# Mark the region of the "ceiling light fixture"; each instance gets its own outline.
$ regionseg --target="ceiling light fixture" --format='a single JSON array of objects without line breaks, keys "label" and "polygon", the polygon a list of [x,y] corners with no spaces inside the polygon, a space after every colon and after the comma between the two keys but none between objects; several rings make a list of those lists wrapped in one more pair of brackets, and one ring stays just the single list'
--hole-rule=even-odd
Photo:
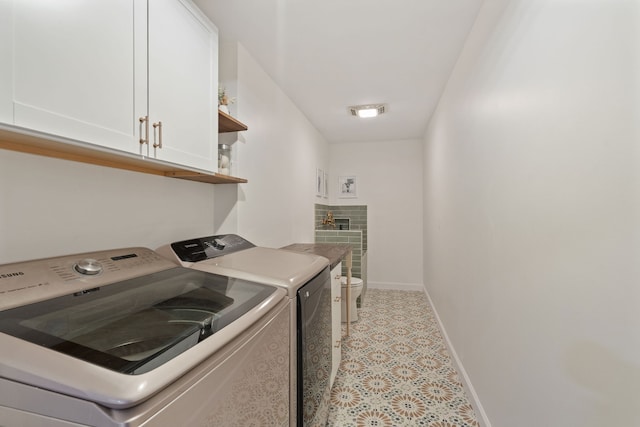
[{"label": "ceiling light fixture", "polygon": [[347,107],[351,115],[363,118],[368,118],[375,117],[386,112],[387,108],[386,104],[374,104],[370,105],[363,105],[353,106]]}]

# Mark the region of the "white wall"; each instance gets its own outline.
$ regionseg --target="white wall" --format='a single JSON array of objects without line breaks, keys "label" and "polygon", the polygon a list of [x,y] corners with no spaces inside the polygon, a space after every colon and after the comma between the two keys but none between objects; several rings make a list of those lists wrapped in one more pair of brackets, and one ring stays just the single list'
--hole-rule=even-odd
[{"label": "white wall", "polygon": [[30,155],[0,149],[0,264],[11,262],[83,252],[132,246],[145,246],[154,249],[158,246],[189,237],[211,234],[213,230],[214,186],[210,185]]},{"label": "white wall", "polygon": [[424,259],[425,283],[446,329],[493,426],[537,427],[542,426],[640,426],[640,316],[640,208],[640,85],[640,2],[615,0],[569,1],[486,0],[425,137],[425,174]]},{"label": "white wall", "polygon": [[[423,284],[422,263],[422,220],[423,216],[422,197],[422,143],[418,140],[393,141],[354,143],[330,143],[329,202],[325,199],[318,199],[318,203],[338,205],[367,205],[368,219],[368,284],[372,287],[401,288],[413,288],[422,289]],[[338,176],[357,176],[357,199],[338,199]]]},{"label": "white wall", "polygon": [[238,80],[231,83],[230,90],[237,90],[238,103],[232,112],[249,126],[249,131],[232,135],[239,138],[236,175],[249,179],[249,184],[212,185],[114,169],[0,150],[0,264],[22,260],[130,246],[145,246],[153,249],[174,241],[217,233],[237,233],[260,245],[278,247],[295,242],[312,242],[315,194],[314,187],[316,167],[328,168],[328,145],[291,102],[240,46],[237,51],[237,67],[225,63],[225,73],[237,68]]},{"label": "white wall", "polygon": [[238,134],[238,141],[234,143],[237,153],[237,174],[250,182],[238,186],[237,227],[240,234],[259,246],[279,247],[296,242],[314,242],[314,213],[316,168],[328,169],[328,144],[321,135],[240,44],[231,45],[224,43],[225,51],[221,61],[233,58],[237,61],[237,81],[230,83],[230,87],[237,87],[237,104],[231,107],[239,119],[248,125],[249,130]]}]

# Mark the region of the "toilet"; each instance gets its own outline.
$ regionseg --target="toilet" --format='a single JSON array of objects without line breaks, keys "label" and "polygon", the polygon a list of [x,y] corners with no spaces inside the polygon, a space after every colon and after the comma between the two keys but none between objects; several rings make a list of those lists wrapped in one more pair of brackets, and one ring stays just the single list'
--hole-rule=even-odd
[{"label": "toilet", "polygon": [[356,300],[361,294],[363,286],[363,282],[361,278],[351,276],[351,284],[350,301],[347,301],[347,277],[342,275],[341,280],[342,289],[341,292],[341,302],[342,300],[341,308],[342,322],[347,322],[347,303],[350,304],[350,320],[353,322],[358,320],[358,316]]}]

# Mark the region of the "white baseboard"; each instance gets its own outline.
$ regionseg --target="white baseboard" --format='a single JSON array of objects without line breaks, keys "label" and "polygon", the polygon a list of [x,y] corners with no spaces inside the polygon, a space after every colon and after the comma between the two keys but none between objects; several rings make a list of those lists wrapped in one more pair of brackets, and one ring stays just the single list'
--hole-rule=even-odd
[{"label": "white baseboard", "polygon": [[468,396],[470,397],[471,403],[476,413],[476,415],[480,417],[479,422],[482,427],[491,427],[491,424],[483,408],[467,374],[448,336],[441,320],[426,288],[422,287],[426,295],[437,321],[441,332],[449,350],[452,355],[458,371],[462,377],[463,385]]},{"label": "white baseboard", "polygon": [[394,290],[417,291],[425,291],[424,285],[420,284],[405,283],[383,282],[377,282],[367,281],[367,289],[379,289]]}]

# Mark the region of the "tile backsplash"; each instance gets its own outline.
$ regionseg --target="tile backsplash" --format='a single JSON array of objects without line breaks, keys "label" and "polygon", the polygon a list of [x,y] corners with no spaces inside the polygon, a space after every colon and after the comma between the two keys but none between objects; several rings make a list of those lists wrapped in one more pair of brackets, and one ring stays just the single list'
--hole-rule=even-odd
[{"label": "tile backsplash", "polygon": [[363,253],[367,251],[367,205],[343,205],[335,206],[331,205],[315,204],[315,226],[317,231],[320,230],[335,231],[335,228],[327,227],[322,224],[322,220],[326,217],[327,213],[331,211],[336,219],[345,218],[350,219],[350,231],[358,230],[362,230],[362,247]]},{"label": "tile backsplash", "polygon": [[[315,204],[315,241],[318,243],[344,243],[352,245],[352,275],[363,279],[363,291],[361,295],[358,299],[358,307],[360,307],[365,295],[367,287],[367,265],[366,261],[367,257],[367,205],[334,206]],[[322,224],[322,221],[330,210],[333,214],[335,219],[338,220],[344,218],[350,220],[350,230],[341,230],[337,227],[329,227]],[[342,275],[346,275],[346,265],[343,264]]]}]

